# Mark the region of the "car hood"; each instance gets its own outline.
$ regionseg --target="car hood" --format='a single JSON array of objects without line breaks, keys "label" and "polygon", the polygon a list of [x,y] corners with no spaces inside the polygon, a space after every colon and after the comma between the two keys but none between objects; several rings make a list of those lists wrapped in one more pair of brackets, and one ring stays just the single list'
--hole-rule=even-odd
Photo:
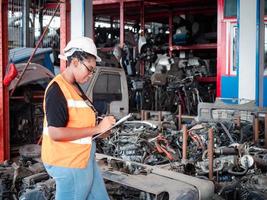
[{"label": "car hood", "polygon": [[[27,68],[20,81],[17,87],[24,85],[26,85],[32,82],[35,82],[41,80],[48,79],[52,79],[55,75],[49,70],[43,66],[39,64],[35,63],[31,63]],[[23,70],[26,65],[26,63],[18,63],[20,64],[16,64],[16,68],[18,72],[18,73],[17,77],[13,80],[9,86],[9,90],[11,90],[14,88],[15,84],[18,80],[18,79],[21,75]]]}]

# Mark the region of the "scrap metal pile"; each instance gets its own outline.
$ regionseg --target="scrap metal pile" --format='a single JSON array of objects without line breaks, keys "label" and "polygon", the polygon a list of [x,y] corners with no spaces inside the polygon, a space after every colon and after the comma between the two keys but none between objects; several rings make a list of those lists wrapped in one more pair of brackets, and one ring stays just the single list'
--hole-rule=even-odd
[{"label": "scrap metal pile", "polygon": [[[109,138],[97,141],[97,148],[99,153],[103,153],[97,159],[106,182],[107,189],[111,199],[141,199],[145,200],[156,199],[233,199],[237,199],[267,199],[267,149],[263,148],[263,124],[259,123],[259,139],[257,143],[252,142],[254,137],[253,132],[252,114],[248,112],[238,120],[233,120],[230,116],[234,116],[228,112],[223,119],[217,119],[187,123],[187,129],[177,130],[174,118],[170,115],[164,115],[162,122],[156,121],[128,121],[114,130]],[[19,149],[20,156],[17,162],[5,162],[0,167],[0,199],[20,199],[27,200],[34,199],[49,200],[55,198],[55,182],[45,171],[40,159],[40,147],[36,145],[26,145]],[[211,149],[211,141],[214,141]]]},{"label": "scrap metal pile", "polygon": [[[142,163],[155,166],[207,180],[210,179],[214,181],[217,199],[267,199],[267,150],[260,145],[264,134],[260,134],[260,139],[258,144],[253,144],[253,125],[251,121],[242,120],[238,123],[232,119],[220,119],[207,122],[194,122],[187,126],[188,131],[177,131],[174,121],[169,118],[157,125],[144,121],[129,121],[119,128],[114,131],[110,138],[98,142],[98,152],[115,157],[119,158],[125,161]],[[214,145],[212,149],[212,159],[209,159],[209,152],[208,148],[210,140],[207,133],[212,130],[213,141]],[[210,174],[209,165],[212,161],[213,168],[211,176]]]},{"label": "scrap metal pile", "polygon": [[26,145],[20,148],[20,156],[18,161],[12,163],[7,161],[0,165],[0,200],[15,200],[19,199],[24,200],[31,200],[35,199],[42,200],[55,200],[55,182],[47,173],[40,159],[40,145]]}]

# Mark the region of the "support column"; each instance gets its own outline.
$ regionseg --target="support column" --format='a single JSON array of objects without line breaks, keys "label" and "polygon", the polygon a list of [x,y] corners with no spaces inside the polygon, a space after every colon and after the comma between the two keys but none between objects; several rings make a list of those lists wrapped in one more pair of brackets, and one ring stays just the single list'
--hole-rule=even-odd
[{"label": "support column", "polygon": [[[141,34],[139,35],[144,36],[145,36],[145,27],[144,12],[144,1],[141,1],[141,3],[140,8],[141,6],[140,15],[140,24]],[[140,76],[144,76],[144,60],[140,60],[139,70],[140,70],[139,72]]]},{"label": "support column", "polygon": [[141,25],[140,30],[141,28],[141,34],[143,31],[143,34],[145,30],[145,26],[144,11],[144,1],[141,1],[140,9],[141,7],[140,14],[140,27]]},{"label": "support column", "polygon": [[[69,0],[62,0],[62,2],[60,5],[60,53],[63,54],[63,50],[69,40],[70,26],[70,14],[69,10],[70,10]],[[65,61],[61,59],[60,62],[60,71],[64,71],[66,68],[66,61]]]},{"label": "support column", "polygon": [[256,71],[257,67],[256,68],[257,57],[256,55],[258,51],[257,46],[257,30],[256,25],[257,19],[256,15],[257,11],[257,0],[239,0],[238,3],[239,12],[238,13],[238,23],[239,31],[238,29],[239,39],[239,47],[237,52],[239,64],[238,66],[238,95],[239,99],[243,99],[245,103],[248,100],[257,100],[257,85],[258,79]]},{"label": "support column", "polygon": [[257,0],[257,35],[258,35],[256,51],[257,56],[256,69],[257,69],[256,73],[259,78],[258,86],[255,87],[259,89],[256,91],[258,98],[258,106],[261,108],[263,108],[264,104],[264,54],[265,34],[264,15],[265,1],[263,0]]},{"label": "support column", "polygon": [[8,88],[3,86],[3,80],[6,69],[6,67],[8,63],[8,12],[7,14],[8,8],[8,0],[2,0],[0,4],[0,68],[1,72],[0,75],[0,162],[4,162],[3,161],[10,158],[10,154],[9,129],[9,99]]},{"label": "support column", "polygon": [[30,47],[30,35],[29,22],[30,6],[31,1],[29,0],[24,0],[23,9],[23,46],[26,47]]},{"label": "support column", "polygon": [[82,36],[86,36],[92,38],[93,36],[93,5],[92,0],[71,0],[71,24],[70,22],[71,28],[71,38],[74,38]]},{"label": "support column", "polygon": [[169,36],[169,56],[172,56],[172,50],[171,52],[172,44],[172,36],[173,28],[172,30],[173,20],[173,15],[171,11],[169,13],[169,33],[170,31]]},{"label": "support column", "polygon": [[84,18],[85,16],[84,21],[84,36],[85,36],[89,37],[93,39],[93,31],[94,33],[93,28],[94,27],[93,24],[94,23],[93,16],[93,1],[91,0],[84,0]]},{"label": "support column", "polygon": [[120,0],[120,47],[123,48],[124,42],[124,0]]}]

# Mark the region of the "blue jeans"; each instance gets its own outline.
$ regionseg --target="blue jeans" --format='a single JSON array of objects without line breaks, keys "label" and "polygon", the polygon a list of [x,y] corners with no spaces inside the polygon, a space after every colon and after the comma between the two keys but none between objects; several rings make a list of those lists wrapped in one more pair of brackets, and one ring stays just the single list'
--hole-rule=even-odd
[{"label": "blue jeans", "polygon": [[109,200],[108,194],[106,190],[104,182],[98,166],[95,159],[95,144],[93,141],[90,158],[88,162],[88,166],[84,169],[74,168],[69,168],[53,166],[45,164],[45,167],[49,175],[55,179],[56,183],[56,200]]}]

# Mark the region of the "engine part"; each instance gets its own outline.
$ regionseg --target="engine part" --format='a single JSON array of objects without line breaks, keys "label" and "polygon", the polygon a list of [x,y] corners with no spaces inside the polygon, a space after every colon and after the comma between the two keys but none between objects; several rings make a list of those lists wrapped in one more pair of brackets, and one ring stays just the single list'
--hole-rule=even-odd
[{"label": "engine part", "polygon": [[22,200],[55,200],[55,192],[56,188],[55,181],[54,179],[50,179],[46,180],[47,178],[48,177],[43,174],[39,174],[39,175],[33,178],[33,177],[31,178],[36,179],[33,181],[43,181],[41,182],[35,183],[31,182],[29,186],[28,183],[29,180],[24,180],[24,182],[28,182],[23,186],[25,187],[21,192],[19,199]]},{"label": "engine part", "polygon": [[49,176],[48,174],[44,172],[45,173],[41,173],[35,174],[31,176],[25,177],[22,181],[22,182],[26,188],[31,186],[37,183],[38,182],[46,180],[50,177]]},{"label": "engine part", "polygon": [[27,144],[29,145],[25,145],[21,147],[20,146],[19,152],[22,157],[27,158],[39,158],[41,155],[41,149],[40,145],[32,144]]},{"label": "engine part", "polygon": [[252,156],[248,155],[245,155],[241,157],[240,162],[243,168],[249,168],[253,166],[254,162],[254,160]]},{"label": "engine part", "polygon": [[[214,187],[213,183],[207,180],[200,179],[189,176],[182,174],[161,169],[160,168],[151,166],[128,161],[127,162],[119,159],[101,154],[97,154],[96,158],[100,166],[104,179],[111,181],[146,192],[147,193],[154,194],[156,197],[163,193],[168,193],[170,199],[209,199],[213,195]],[[130,167],[135,172],[137,168],[139,172],[133,176],[129,171]],[[126,168],[128,172],[127,174],[121,172],[124,167],[122,166],[129,166]],[[120,168],[117,168],[119,164]],[[117,169],[121,170],[119,171],[115,169]]]},{"label": "engine part", "polygon": [[[222,171],[225,166],[234,165],[237,163],[237,157],[235,156],[222,156],[224,157],[216,158],[214,159],[213,164],[213,171],[215,172]],[[196,166],[202,169],[199,171],[200,175],[203,171],[203,173],[209,173],[209,167],[208,169],[209,164],[208,160],[203,160],[205,161],[197,162]]]}]

